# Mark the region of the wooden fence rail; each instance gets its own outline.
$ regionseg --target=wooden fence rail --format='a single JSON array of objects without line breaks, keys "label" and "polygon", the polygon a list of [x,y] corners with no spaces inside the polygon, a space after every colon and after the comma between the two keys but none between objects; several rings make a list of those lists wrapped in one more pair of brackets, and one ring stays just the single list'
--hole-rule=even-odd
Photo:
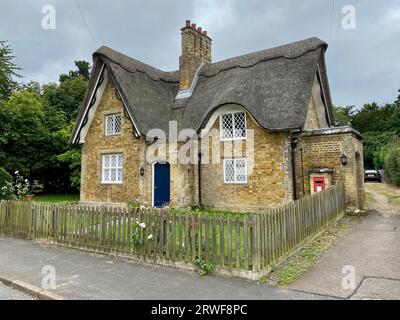
[{"label": "wooden fence rail", "polygon": [[131,209],[116,207],[73,205],[71,204],[59,205],[20,201],[0,201],[0,234],[36,239],[46,239],[72,247],[90,249],[106,253],[127,253],[142,256],[158,257],[173,261],[194,262],[198,259],[204,259],[221,268],[259,272],[289,252],[296,246],[325,227],[345,212],[345,192],[343,184],[338,184],[333,187],[319,193],[304,198],[280,208],[259,214],[240,214],[230,215],[212,212],[201,212],[186,210]]}]

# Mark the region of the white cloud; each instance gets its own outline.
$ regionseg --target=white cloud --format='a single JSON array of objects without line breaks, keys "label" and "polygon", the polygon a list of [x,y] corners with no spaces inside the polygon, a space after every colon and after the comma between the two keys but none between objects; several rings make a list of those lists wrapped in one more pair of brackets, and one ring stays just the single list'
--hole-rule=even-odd
[{"label": "white cloud", "polygon": [[194,5],[193,22],[197,22],[197,25],[212,31],[217,32],[222,29],[226,27],[235,23],[238,19],[237,15],[235,11],[234,0],[222,0],[218,1],[210,0],[195,0]]}]

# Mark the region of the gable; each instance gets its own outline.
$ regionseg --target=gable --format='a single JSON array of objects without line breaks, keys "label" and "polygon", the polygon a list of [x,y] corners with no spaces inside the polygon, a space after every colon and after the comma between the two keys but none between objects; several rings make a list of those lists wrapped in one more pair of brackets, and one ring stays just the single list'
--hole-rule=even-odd
[{"label": "gable", "polygon": [[[91,80],[94,84],[91,94],[89,96],[89,90],[85,100],[86,104],[81,107],[80,113],[78,116],[77,123],[73,131],[70,141],[73,143],[84,143],[89,129],[96,114],[99,105],[103,99],[104,94],[105,90],[108,85],[112,85],[118,97],[120,97],[118,88],[115,85],[112,79],[110,78],[108,69],[105,64],[102,64],[95,80],[92,76]],[[132,115],[126,107],[125,103],[120,99],[121,104],[124,110],[130,119],[135,129],[133,134],[137,137],[139,137],[137,126],[135,125],[135,121]]]},{"label": "gable", "polygon": [[312,88],[311,97],[309,102],[306,120],[303,129],[306,131],[315,129],[326,128],[330,127],[329,122],[329,113],[325,104],[323,96],[324,94],[322,89],[317,74],[314,78],[314,80]]}]

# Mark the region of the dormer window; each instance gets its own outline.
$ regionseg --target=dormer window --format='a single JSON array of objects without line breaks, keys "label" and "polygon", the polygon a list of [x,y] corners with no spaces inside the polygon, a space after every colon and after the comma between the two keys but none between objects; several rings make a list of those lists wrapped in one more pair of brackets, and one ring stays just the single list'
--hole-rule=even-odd
[{"label": "dormer window", "polygon": [[105,134],[106,136],[117,135],[121,133],[122,126],[121,115],[119,114],[113,114],[115,115],[110,115],[106,116],[105,121]]},{"label": "dormer window", "polygon": [[222,141],[233,140],[246,139],[246,116],[245,112],[233,112],[235,113],[220,114],[220,137]]}]

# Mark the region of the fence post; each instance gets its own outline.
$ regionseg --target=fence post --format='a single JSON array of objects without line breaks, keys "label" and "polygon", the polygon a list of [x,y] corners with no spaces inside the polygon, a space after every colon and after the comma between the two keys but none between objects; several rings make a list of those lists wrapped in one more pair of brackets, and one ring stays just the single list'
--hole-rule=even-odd
[{"label": "fence post", "polygon": [[33,240],[34,239],[36,238],[36,228],[37,212],[37,206],[38,205],[34,204],[32,206],[32,218],[31,220],[32,226],[31,230],[32,234],[31,236]]},{"label": "fence post", "polygon": [[101,208],[101,218],[100,222],[99,239],[100,243],[102,244],[104,239],[104,235],[106,223],[105,214],[105,208],[103,205]]},{"label": "fence post", "polygon": [[260,259],[259,254],[259,224],[259,219],[257,219],[257,215],[252,213],[251,218],[251,222],[250,233],[251,243],[252,263],[252,269],[254,272],[258,272],[259,270]]}]

